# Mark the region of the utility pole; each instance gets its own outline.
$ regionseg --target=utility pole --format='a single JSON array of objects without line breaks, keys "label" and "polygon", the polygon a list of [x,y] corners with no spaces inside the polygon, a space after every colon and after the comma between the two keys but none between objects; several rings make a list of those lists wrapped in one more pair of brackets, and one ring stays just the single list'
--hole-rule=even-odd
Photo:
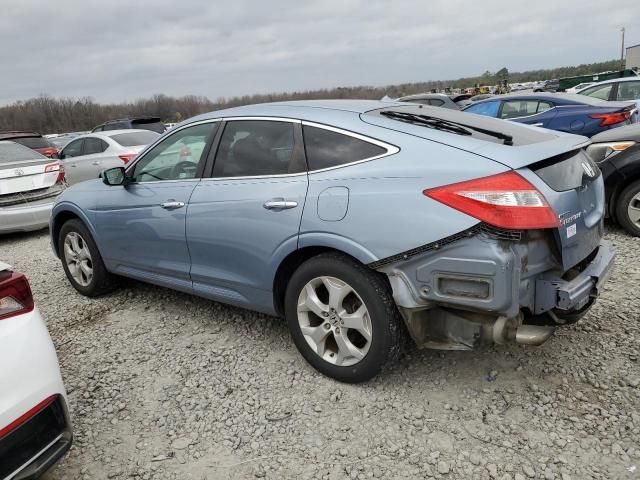
[{"label": "utility pole", "polygon": [[621,45],[621,51],[620,70],[624,70],[625,65],[624,64],[624,57],[625,31],[625,27],[621,27],[622,38]]}]

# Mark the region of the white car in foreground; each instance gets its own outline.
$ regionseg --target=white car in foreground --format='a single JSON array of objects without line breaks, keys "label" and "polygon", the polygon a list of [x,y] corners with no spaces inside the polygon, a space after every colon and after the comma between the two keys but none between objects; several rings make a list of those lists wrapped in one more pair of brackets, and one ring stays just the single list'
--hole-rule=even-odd
[{"label": "white car in foreground", "polygon": [[44,321],[34,303],[29,283],[23,274],[12,271],[8,265],[0,262],[0,480],[21,480],[37,478],[66,453],[72,442],[72,431],[67,406],[66,395],[55,350]]}]

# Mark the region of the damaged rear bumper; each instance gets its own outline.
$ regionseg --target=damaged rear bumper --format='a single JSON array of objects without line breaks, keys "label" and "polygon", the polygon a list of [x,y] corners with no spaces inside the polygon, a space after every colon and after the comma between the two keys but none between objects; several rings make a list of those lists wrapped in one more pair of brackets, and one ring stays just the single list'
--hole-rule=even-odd
[{"label": "damaged rear bumper", "polygon": [[494,230],[477,228],[456,237],[454,242],[444,242],[394,258],[392,262],[379,262],[373,267],[387,275],[392,286],[394,298],[416,343],[420,346],[445,349],[470,349],[483,340],[501,343],[512,341],[525,344],[541,344],[553,333],[553,326],[577,320],[589,309],[611,272],[614,256],[609,242],[603,240],[584,261],[565,272],[554,248],[553,232],[547,231],[508,232],[504,234]]}]

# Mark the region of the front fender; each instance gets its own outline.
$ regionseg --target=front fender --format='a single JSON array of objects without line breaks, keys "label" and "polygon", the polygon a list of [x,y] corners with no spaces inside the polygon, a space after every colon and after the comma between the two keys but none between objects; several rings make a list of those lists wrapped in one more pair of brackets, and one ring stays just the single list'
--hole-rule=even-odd
[{"label": "front fender", "polygon": [[55,204],[52,210],[49,224],[50,238],[51,246],[56,256],[58,256],[57,235],[53,232],[58,232],[61,226],[60,223],[62,219],[67,218],[68,213],[78,217],[85,225],[91,234],[93,239],[97,239],[97,233],[95,229],[91,218],[89,214],[75,203],[63,200]]}]

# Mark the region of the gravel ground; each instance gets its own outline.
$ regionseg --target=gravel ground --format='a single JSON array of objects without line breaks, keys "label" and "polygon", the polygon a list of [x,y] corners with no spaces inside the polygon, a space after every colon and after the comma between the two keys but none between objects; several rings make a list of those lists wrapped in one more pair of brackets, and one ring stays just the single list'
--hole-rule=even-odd
[{"label": "gravel ground", "polygon": [[518,479],[640,479],[640,263],[638,256],[640,242],[615,229],[608,230],[617,252],[616,269],[599,302],[580,324],[561,330],[543,347],[502,346],[471,352],[442,352],[411,350],[374,381],[356,387],[338,383],[315,373],[295,350],[283,321],[132,281],[114,294],[92,301],[75,293],[50,251],[46,232],[0,238],[0,257],[28,275],[39,307],[47,318],[69,394],[76,439],[72,450],[47,476],[48,480],[127,478],[158,479],[321,478],[326,479],[411,478]]}]

